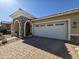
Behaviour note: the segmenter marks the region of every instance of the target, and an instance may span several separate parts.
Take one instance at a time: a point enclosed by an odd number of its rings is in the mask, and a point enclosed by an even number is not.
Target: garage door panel
[[[34,27],[34,30],[33,35],[45,37],[52,38],[60,39],[65,40],[67,40],[67,22],[63,22],[63,24],[65,25],[63,25],[61,24],[62,22],[60,24],[62,25],[58,25],[59,24],[58,22],[58,24],[56,23],[54,23],[53,22],[54,26],[50,26],[38,27]],[[56,26],[55,24],[57,24]]]

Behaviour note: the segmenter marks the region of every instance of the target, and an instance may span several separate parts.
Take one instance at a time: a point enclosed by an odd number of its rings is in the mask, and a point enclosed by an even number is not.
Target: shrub
[[[2,29],[1,31],[0,29],[0,33],[3,33],[4,35],[7,34],[11,34],[11,31],[6,29]]]
[[[7,30],[5,29],[1,29],[0,32],[1,33],[5,34]]]

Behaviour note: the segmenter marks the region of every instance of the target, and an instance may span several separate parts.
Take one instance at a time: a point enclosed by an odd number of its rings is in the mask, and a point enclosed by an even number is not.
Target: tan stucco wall
[[[76,13],[72,14],[60,16],[49,18],[44,19],[40,20],[35,20],[37,21],[32,20],[32,23],[38,23],[51,21],[56,20],[62,20],[67,19],[71,19],[71,33],[74,34],[79,34],[79,13]],[[72,25],[73,21],[77,21],[78,23],[77,25],[78,27],[74,29],[73,30]]]
[[[71,29],[71,33],[74,34],[79,34],[79,12],[78,14],[74,14],[74,15],[71,21],[72,23],[72,27],[73,25],[73,22],[76,22],[77,24],[77,26],[76,24],[77,28],[73,28],[73,27]]]

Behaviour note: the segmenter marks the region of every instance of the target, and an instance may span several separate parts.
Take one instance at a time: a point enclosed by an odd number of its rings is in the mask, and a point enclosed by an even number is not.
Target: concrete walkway
[[[34,37],[30,38],[28,38],[23,40],[19,40],[15,42],[8,44],[5,45],[0,47],[0,59],[77,59],[77,56],[75,56],[75,52],[74,54],[70,44],[68,44],[63,41],[58,40],[54,40],[46,38]]]

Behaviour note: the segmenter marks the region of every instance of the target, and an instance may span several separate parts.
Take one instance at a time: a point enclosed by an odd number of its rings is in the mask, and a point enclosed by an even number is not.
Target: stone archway
[[[26,21],[24,25],[24,37],[31,35],[31,23]]]
[[[15,20],[14,23],[14,33],[17,33],[17,37],[20,37],[20,22],[17,20]]]

